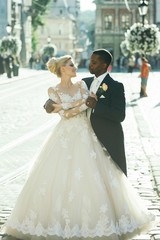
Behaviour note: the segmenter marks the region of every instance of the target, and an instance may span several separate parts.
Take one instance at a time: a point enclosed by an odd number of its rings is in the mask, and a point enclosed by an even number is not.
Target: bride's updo
[[[73,58],[69,55],[64,55],[66,56],[63,56],[59,58],[52,57],[47,63],[48,64],[46,64],[49,71],[54,74],[58,76],[56,77],[61,77],[61,68],[59,67],[64,66],[67,64],[68,60],[72,59]]]

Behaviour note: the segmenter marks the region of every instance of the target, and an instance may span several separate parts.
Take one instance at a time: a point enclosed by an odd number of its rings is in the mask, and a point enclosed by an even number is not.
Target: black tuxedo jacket
[[[126,164],[125,152],[124,147],[124,137],[122,128],[121,123],[125,117],[125,100],[124,89],[123,84],[116,81],[111,78],[108,73],[104,79],[101,84],[105,83],[108,87],[107,91],[103,92],[103,98],[101,94],[98,100],[95,110],[91,114],[90,118],[93,129],[98,138],[107,150],[112,158],[125,174],[127,175]],[[91,78],[87,78],[81,79],[86,82],[88,89],[90,89],[91,84],[94,78],[90,77]]]

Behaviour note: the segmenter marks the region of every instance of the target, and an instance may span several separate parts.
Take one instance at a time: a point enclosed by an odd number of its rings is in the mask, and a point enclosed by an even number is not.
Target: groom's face
[[[91,74],[95,74],[96,78],[97,77],[101,75],[106,72],[107,68],[107,64],[102,61],[99,55],[95,54],[92,54],[91,57],[89,66],[89,70]]]

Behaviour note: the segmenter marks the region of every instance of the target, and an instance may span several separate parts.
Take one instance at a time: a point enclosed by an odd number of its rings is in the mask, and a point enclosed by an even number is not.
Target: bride
[[[53,58],[47,63],[48,69],[62,80],[57,86],[50,87],[48,91],[50,99],[56,102],[53,113],[57,112],[61,116],[61,120],[56,127],[52,130],[32,168],[10,216],[4,227],[4,233],[20,239],[47,240],[72,239],[101,240],[125,240],[150,229],[154,220],[154,216],[150,214],[144,206],[144,204],[129,182],[127,178],[112,160],[108,153],[102,146],[95,135],[86,114],[87,107],[85,103],[89,94],[85,82],[81,81],[74,83],[70,79],[76,76],[76,68],[71,57],[67,55],[57,59]],[[92,95],[95,99],[97,95]]]

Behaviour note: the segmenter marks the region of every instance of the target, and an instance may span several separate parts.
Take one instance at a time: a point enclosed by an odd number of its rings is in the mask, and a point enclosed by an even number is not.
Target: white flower
[[[109,209],[108,208],[107,204],[105,204],[101,206],[100,209],[100,213],[107,213],[105,212]]]
[[[153,25],[145,24],[144,26],[140,23],[136,23],[131,26],[131,27],[125,34],[125,42],[127,50],[133,53],[134,53],[138,52],[143,53],[145,52],[146,54],[153,55],[159,52],[160,48],[160,34],[159,30],[156,25],[152,24]],[[123,52],[123,50],[124,46],[122,49],[123,44],[121,42],[121,49],[123,54],[125,55]]]
[[[83,176],[82,172],[80,168],[78,168],[75,173],[75,177],[79,180],[81,180],[81,179]]]
[[[96,159],[96,154],[93,150],[91,153],[90,151],[90,156],[92,159]]]
[[[21,44],[22,46],[21,40],[13,36],[6,36],[2,38],[0,45],[0,50],[1,54],[5,53],[15,55],[19,55],[19,54],[21,50]]]

